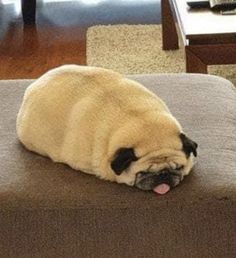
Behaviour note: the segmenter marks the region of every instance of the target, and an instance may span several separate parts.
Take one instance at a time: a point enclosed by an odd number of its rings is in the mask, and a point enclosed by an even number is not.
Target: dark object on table
[[[236,7],[235,9],[227,10],[221,10],[221,14],[224,15],[236,15]]]
[[[209,8],[210,6],[209,0],[187,0],[187,4],[192,8]]]
[[[210,6],[212,9],[217,10],[228,10],[235,9],[236,7],[236,0],[209,0]]]
[[[236,0],[187,0],[187,4],[192,8],[210,8],[214,10],[231,10],[236,8]]]

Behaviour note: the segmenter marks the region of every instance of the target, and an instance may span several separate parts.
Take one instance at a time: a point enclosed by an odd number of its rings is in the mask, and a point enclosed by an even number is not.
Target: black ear
[[[197,152],[196,150],[198,146],[198,144],[187,137],[185,134],[181,133],[180,136],[181,140],[183,144],[183,150],[187,156],[188,158],[192,152],[195,157],[197,156]]]
[[[111,167],[117,175],[120,175],[124,169],[128,168],[132,161],[135,161],[139,159],[135,156],[135,154],[133,148],[120,148],[116,153],[114,159],[111,163]]]

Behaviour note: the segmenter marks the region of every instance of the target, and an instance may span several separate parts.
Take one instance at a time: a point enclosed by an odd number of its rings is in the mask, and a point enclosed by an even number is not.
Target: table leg
[[[162,20],[162,41],[163,47],[162,45],[163,50],[179,49],[178,42],[178,36],[177,31],[175,25],[174,16],[173,16],[169,0],[161,0]]]
[[[22,12],[23,20],[25,24],[34,24],[35,22],[36,5],[36,0],[21,0]]]
[[[187,47],[185,47],[186,61],[186,72],[189,73],[207,73],[207,66],[195,53],[191,52],[191,50]]]

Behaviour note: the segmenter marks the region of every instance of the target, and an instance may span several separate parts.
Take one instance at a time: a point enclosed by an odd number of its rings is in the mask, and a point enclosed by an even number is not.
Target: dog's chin
[[[176,186],[183,180],[183,176],[181,172],[176,170],[161,170],[163,171],[155,172],[146,172],[142,171],[136,174],[136,177],[134,185],[135,186],[140,189],[145,191],[149,191],[154,189],[155,188],[159,185],[163,184],[167,185],[171,188],[175,187]]]

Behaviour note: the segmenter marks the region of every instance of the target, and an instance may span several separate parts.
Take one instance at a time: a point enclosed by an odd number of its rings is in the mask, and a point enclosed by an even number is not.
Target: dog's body
[[[188,174],[193,165],[192,152],[196,151],[196,145],[182,133],[181,126],[171,114],[164,102],[154,94],[138,83],[128,79],[115,72],[101,68],[67,65],[49,71],[27,88],[17,119],[17,133],[20,140],[28,149],[49,157],[54,161],[66,163],[73,168],[87,173],[94,174],[104,179],[137,186],[146,191],[155,186],[140,186],[137,174],[144,171],[153,174],[168,169],[181,171],[179,181],[174,186],[182,180],[184,175]]]

